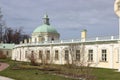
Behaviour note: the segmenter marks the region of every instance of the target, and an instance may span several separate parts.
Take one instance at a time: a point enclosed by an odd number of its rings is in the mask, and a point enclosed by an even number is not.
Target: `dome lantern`
[[[47,14],[45,14],[43,18],[43,24],[50,25],[49,20],[49,18]]]
[[[37,27],[33,32],[34,33],[42,33],[40,32],[45,33],[54,33],[59,34],[55,28],[50,25],[48,15],[46,13],[43,18],[43,24]]]

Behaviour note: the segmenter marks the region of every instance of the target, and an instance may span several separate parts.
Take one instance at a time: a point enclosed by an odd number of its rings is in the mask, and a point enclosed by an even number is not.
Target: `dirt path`
[[[6,63],[1,63],[0,61],[0,71],[1,71],[7,68],[8,67],[10,66]]]
[[[0,71],[1,71],[7,68],[8,66],[9,68],[9,64],[5,63],[1,63],[0,61]],[[15,80],[7,77],[0,76],[0,80]]]

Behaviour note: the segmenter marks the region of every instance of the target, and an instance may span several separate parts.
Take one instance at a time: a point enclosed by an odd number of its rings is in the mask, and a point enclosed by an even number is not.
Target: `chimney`
[[[26,44],[27,43],[27,39],[24,39],[24,43]]]
[[[85,29],[81,31],[81,40],[83,43],[86,39],[87,35],[87,30]]]
[[[29,42],[27,43],[31,43],[31,41],[32,43],[31,38],[29,38]]]

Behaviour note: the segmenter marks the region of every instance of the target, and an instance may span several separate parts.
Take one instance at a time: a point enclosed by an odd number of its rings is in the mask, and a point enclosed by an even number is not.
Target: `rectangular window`
[[[93,50],[89,50],[88,53],[88,61],[92,62],[93,60]]]
[[[47,50],[46,57],[47,60],[50,60],[50,52],[51,51]]]
[[[39,59],[43,60],[42,59],[42,53],[43,55],[42,51],[39,51]]]
[[[69,60],[69,51],[67,50],[65,50],[65,60]]]
[[[80,58],[80,50],[76,50],[76,60],[78,60],[79,62]]]
[[[102,61],[107,61],[107,51],[108,50],[104,49],[102,51]]]
[[[28,58],[28,53],[29,52],[25,51],[25,58]]]
[[[59,54],[58,50],[55,50],[55,60],[58,60],[59,58]]]

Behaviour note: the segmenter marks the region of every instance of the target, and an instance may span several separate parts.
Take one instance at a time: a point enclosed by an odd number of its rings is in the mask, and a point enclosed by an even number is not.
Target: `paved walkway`
[[[6,63],[1,63],[0,61],[0,71],[1,71],[7,68],[8,67],[10,66]],[[0,76],[0,80],[14,80],[6,77]]]
[[[6,77],[0,76],[0,80],[14,80]]]

